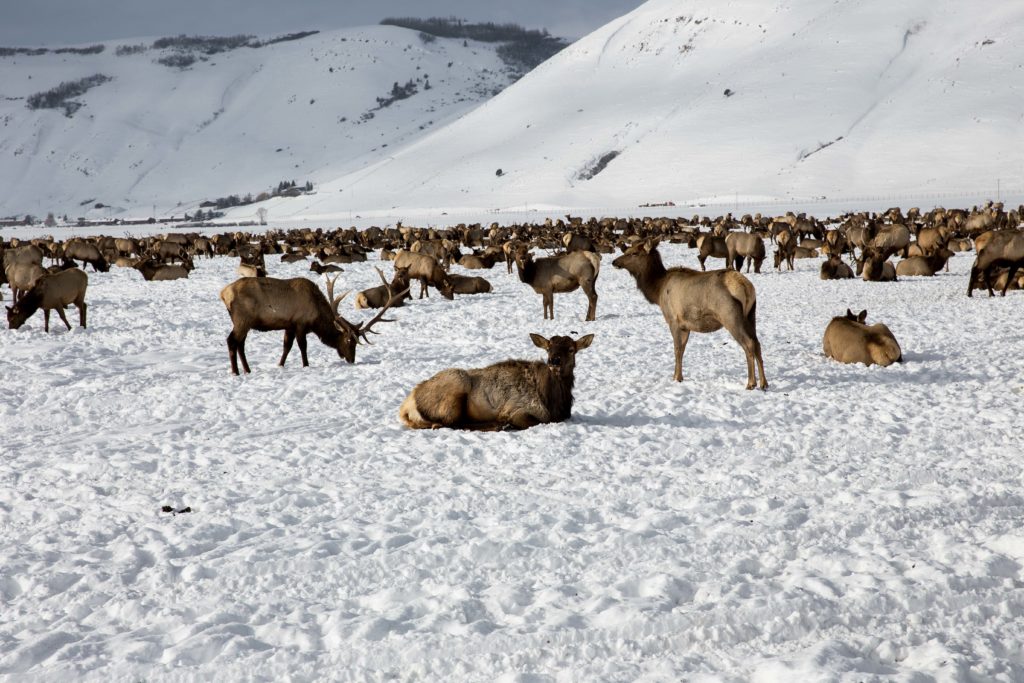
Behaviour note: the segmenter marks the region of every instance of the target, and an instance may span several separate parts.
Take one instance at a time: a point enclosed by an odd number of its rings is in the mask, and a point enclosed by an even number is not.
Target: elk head
[[[539,334],[531,333],[530,338],[536,346],[548,352],[547,366],[553,371],[565,376],[572,376],[575,365],[575,354],[579,351],[589,347],[593,340],[594,335],[590,334],[575,340],[567,336],[557,336],[547,339]]]
[[[394,320],[382,318],[384,314],[396,299],[389,284],[385,282],[388,293],[388,301],[372,319],[358,324],[351,323],[338,313],[338,308],[341,302],[350,291],[347,291],[336,297],[334,293],[334,286],[339,276],[332,279],[327,277],[327,293],[332,309],[334,317],[334,324],[339,334],[337,341],[338,355],[349,363],[354,363],[357,344],[364,342],[371,344],[366,334],[370,333],[379,334],[371,328],[378,322],[391,322]],[[402,297],[410,291],[408,287],[397,296]]]

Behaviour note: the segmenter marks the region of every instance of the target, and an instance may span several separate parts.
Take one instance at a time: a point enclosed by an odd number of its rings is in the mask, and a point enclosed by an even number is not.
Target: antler
[[[378,322],[393,322],[395,319],[386,319],[382,317],[395,301],[400,301],[410,290],[410,286],[395,296],[392,291],[391,286],[386,280],[381,270],[375,266],[378,273],[388,292],[388,299],[385,305],[374,317],[367,321],[354,326],[354,330],[360,339],[368,344],[372,344],[367,336],[368,333],[380,334],[371,328]]]
[[[334,297],[334,286],[341,275],[337,275],[333,279],[328,276],[326,277],[327,295],[333,310],[335,316],[340,318],[340,313],[338,312],[338,308],[342,300],[349,294],[351,290],[347,290],[338,297]]]

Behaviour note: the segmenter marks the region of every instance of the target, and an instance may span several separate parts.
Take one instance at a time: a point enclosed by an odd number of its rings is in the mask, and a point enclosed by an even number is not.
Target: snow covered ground
[[[725,332],[691,337],[681,384],[672,383],[671,339],[660,314],[605,257],[596,322],[585,323],[582,293],[556,296],[556,321],[542,321],[540,297],[498,267],[486,274],[496,287],[493,295],[412,301],[351,366],[311,338],[308,370],[296,354],[279,370],[280,333],[254,333],[248,342],[252,376],[231,377],[224,340],[230,323],[216,293],[233,277],[234,259],[202,260],[189,281],[144,283],[133,270],[90,275],[90,329],[44,333],[38,315],[19,331],[0,330],[0,670],[13,680],[273,680],[321,678],[363,680],[1024,681],[1024,507],[1019,410],[1024,384],[1020,344],[1022,293],[965,298],[969,254],[953,258],[950,273],[887,284],[819,281],[816,261],[798,261],[798,272],[752,275],[770,391],[746,392],[743,353]],[[540,358],[526,333],[596,335],[594,345],[579,355],[573,419],[517,433],[415,432],[400,427],[396,409],[413,384],[448,366],[480,366],[508,357]],[[824,325],[849,307],[888,324],[902,344],[906,363],[885,369],[838,365],[821,356]],[[342,283],[355,289],[377,284],[372,262],[347,266]],[[666,262],[696,264],[694,251],[666,245]],[[271,275],[301,275],[306,266],[274,263]],[[191,513],[161,513],[165,504]]]

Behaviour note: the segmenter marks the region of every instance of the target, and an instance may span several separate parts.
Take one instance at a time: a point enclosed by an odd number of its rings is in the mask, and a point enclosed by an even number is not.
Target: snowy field
[[[277,368],[282,334],[254,333],[247,344],[253,375],[231,377],[225,341],[230,325],[217,291],[234,278],[235,259],[202,260],[188,281],[144,283],[134,270],[90,275],[88,330],[43,332],[40,314],[18,331],[0,330],[0,672],[12,680],[338,680],[561,681],[1024,681],[1024,498],[1020,409],[1024,387],[1021,335],[1023,295],[965,297],[971,253],[951,261],[951,272],[892,284],[819,281],[817,260],[798,262],[798,272],[753,274],[769,392],[746,392],[743,353],[725,332],[692,336],[684,362],[685,383],[673,384],[671,339],[660,314],[606,258],[598,282],[598,320],[586,324],[583,293],[556,296],[556,321],[541,321],[541,299],[500,266],[485,274],[496,287],[492,295],[412,301],[349,366],[311,336],[308,370],[294,349],[285,369]],[[404,430],[397,418],[398,405],[414,384],[449,366],[476,367],[509,357],[541,358],[526,333],[595,335],[594,345],[578,356],[574,414],[571,421],[512,434]],[[838,365],[822,356],[821,337],[828,320],[851,307],[889,325],[902,345],[906,363],[885,369]],[[345,267],[345,287],[377,285],[373,261]],[[695,251],[666,245],[666,263],[696,265]],[[267,261],[274,276],[300,276],[308,266]],[[166,504],[192,513],[161,513]]]

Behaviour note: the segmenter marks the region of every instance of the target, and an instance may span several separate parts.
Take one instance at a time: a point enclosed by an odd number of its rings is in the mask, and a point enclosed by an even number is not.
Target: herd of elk
[[[576,340],[566,336],[557,336],[547,339],[538,334],[529,334],[533,343],[548,353],[547,361],[506,360],[480,369],[446,369],[417,385],[402,403],[399,412],[400,420],[409,427],[420,429],[445,427],[471,430],[524,429],[540,424],[565,421],[572,415],[575,353],[590,346],[594,335],[589,334]]]

